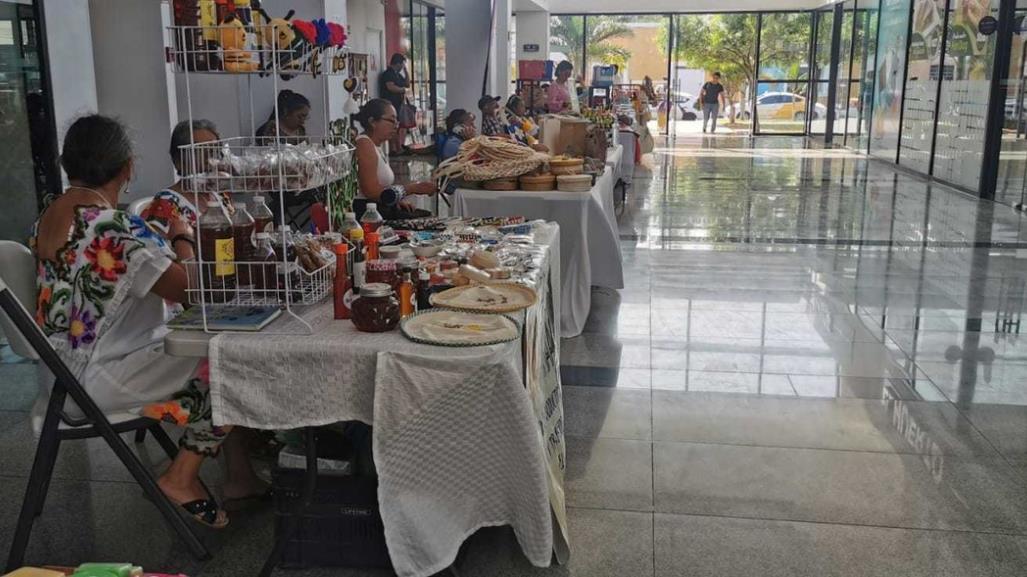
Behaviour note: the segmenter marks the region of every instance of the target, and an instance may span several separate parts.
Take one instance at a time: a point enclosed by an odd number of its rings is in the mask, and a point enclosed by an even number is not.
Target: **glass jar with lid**
[[[352,304],[352,320],[357,329],[363,332],[384,332],[392,330],[398,325],[400,318],[400,305],[391,286],[385,283],[367,283],[360,290],[360,296]]]

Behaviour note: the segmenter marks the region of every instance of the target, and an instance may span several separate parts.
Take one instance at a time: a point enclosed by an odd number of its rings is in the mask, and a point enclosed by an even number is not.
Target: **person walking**
[[[721,72],[714,72],[710,80],[703,84],[700,93],[700,101],[702,105],[703,119],[703,133],[707,133],[707,123],[712,118],[711,128],[710,131],[715,133],[720,109],[724,104],[724,87],[720,82]]]

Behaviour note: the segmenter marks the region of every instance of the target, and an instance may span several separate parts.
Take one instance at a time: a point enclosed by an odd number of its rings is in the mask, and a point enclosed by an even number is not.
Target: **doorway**
[[[32,226],[49,195],[56,194],[60,188],[60,175],[56,163],[56,130],[53,118],[52,98],[49,91],[42,23],[38,2],[29,3],[0,0],[0,141],[4,142],[4,154],[0,155],[0,200],[5,208],[0,213],[0,239],[26,242]]]

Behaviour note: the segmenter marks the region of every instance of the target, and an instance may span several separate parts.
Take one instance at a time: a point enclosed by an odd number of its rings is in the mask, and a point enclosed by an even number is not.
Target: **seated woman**
[[[537,141],[538,128],[527,116],[527,108],[523,99],[517,95],[512,95],[506,104],[507,132],[514,141],[530,147],[539,152],[549,152],[548,148]]]
[[[475,118],[473,114],[463,109],[455,109],[446,117],[446,133],[441,155],[442,161],[457,156],[461,144],[466,141],[477,136],[477,131],[475,127]]]
[[[367,203],[377,203],[377,209],[387,221],[429,216],[430,212],[416,209],[402,198],[409,195],[433,195],[437,190],[436,183],[428,181],[416,182],[400,185],[395,183],[395,176],[380,146],[392,138],[397,128],[397,112],[391,103],[382,99],[372,99],[363,106],[353,118],[363,127],[363,131],[354,141],[357,161],[358,193],[352,206],[359,220],[366,209]]]
[[[75,121],[66,134],[60,161],[71,185],[47,207],[37,222],[31,243],[38,263],[37,321],[58,353],[102,410],[110,412],[143,409],[141,414],[185,426],[178,454],[158,480],[159,487],[169,499],[202,524],[221,529],[229,523],[226,514],[200,484],[198,473],[203,459],[216,455],[231,428],[213,426],[204,362],[172,357],[162,351],[166,330],[166,301],[182,302],[186,297],[187,275],[180,261],[193,257],[194,245],[191,228],[183,219],[172,219],[167,233],[159,236],[140,218],[116,208],[133,174],[133,151],[126,130],[114,119],[92,114]],[[249,465],[243,445],[236,443],[225,444],[229,467],[225,497],[241,497],[261,490],[261,485]]]
[[[310,102],[305,96],[287,89],[282,89],[277,96],[277,112],[273,109],[267,121],[256,130],[256,137],[279,138],[282,142],[297,144],[304,142],[307,136],[305,126],[310,113]]]
[[[153,199],[141,215],[144,220],[159,230],[167,231],[174,220],[181,219],[191,226],[195,227],[199,216],[206,212],[209,200],[219,202],[228,215],[235,213],[230,194],[225,192],[219,194],[187,192],[185,180],[198,172],[192,158],[184,159],[180,146],[210,142],[220,139],[214,123],[201,119],[190,122],[182,121],[175,126],[171,136],[170,153],[173,164],[180,179],[169,187],[156,193]]]

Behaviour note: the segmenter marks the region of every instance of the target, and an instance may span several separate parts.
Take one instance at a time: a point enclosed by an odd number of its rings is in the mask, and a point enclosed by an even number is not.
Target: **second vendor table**
[[[624,287],[623,266],[614,201],[614,170],[608,165],[589,192],[537,191],[494,191],[459,188],[455,191],[454,212],[459,216],[473,217],[516,216],[557,222],[560,226],[561,244],[560,248],[561,290],[562,311],[560,321],[560,334],[566,338],[577,336],[583,331],[591,305],[591,286],[619,289]]]
[[[259,334],[225,333],[214,336],[198,331],[174,331],[165,338],[165,350],[175,356],[209,356],[213,423],[264,429],[293,429],[354,420],[374,425],[373,452],[379,480],[379,501],[389,553],[399,577],[427,577],[451,565],[462,542],[478,528],[506,523],[514,529],[526,557],[537,566],[548,566],[555,550],[560,561],[566,560],[567,551],[563,474],[565,464],[562,399],[559,377],[559,338],[554,327],[560,311],[558,253],[560,230],[555,224],[535,225],[537,268],[528,280],[539,296],[538,303],[520,315],[525,332],[522,340],[489,346],[446,348],[409,342],[397,331],[373,334],[357,332],[350,321],[333,321],[330,302],[308,308],[300,313],[312,326],[314,334],[282,334],[298,328],[298,321],[285,315]]]

